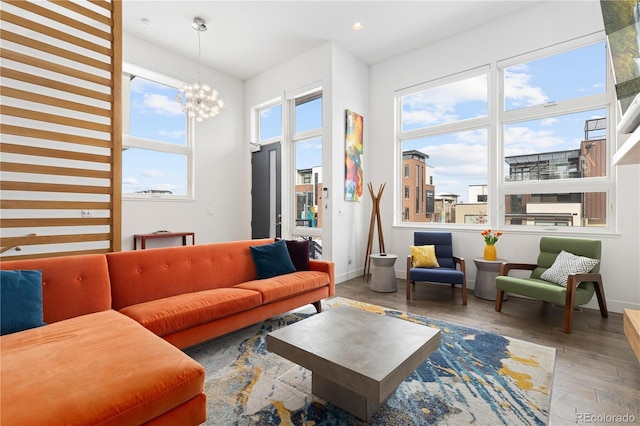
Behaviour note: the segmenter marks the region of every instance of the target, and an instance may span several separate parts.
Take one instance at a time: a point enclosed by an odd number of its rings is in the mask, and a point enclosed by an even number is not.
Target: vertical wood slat
[[[113,128],[112,131],[112,182],[111,187],[113,191],[111,199],[112,209],[111,213],[112,219],[112,228],[111,251],[121,251],[121,239],[122,231],[121,227],[122,193],[122,135],[123,131],[122,124],[122,32],[122,2],[118,0],[111,3],[113,7],[111,16],[113,23],[112,62],[113,66],[112,75],[113,86],[112,123]]]
[[[2,94],[8,101],[2,105],[0,150],[4,162],[0,204],[2,211],[0,250],[2,260],[121,251],[121,148],[122,8],[120,0],[47,0],[2,0],[0,19],[3,28],[0,38],[4,43],[1,52],[3,81]],[[43,40],[42,36],[69,43],[63,48]],[[81,217],[80,209],[98,213],[100,217]],[[54,29],[49,20],[57,21],[71,30]],[[91,82],[90,87],[67,79],[67,75],[73,78]],[[24,249],[19,252],[10,250],[12,245],[19,245]],[[4,22],[14,25],[10,30],[4,31]],[[50,78],[51,74],[62,74],[60,78]],[[71,112],[80,112],[84,118],[80,118]],[[49,55],[45,61],[39,52]],[[98,52],[103,57],[96,57],[92,52]]]

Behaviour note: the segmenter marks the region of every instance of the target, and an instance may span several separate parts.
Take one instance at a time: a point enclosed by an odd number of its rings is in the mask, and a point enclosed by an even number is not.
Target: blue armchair
[[[453,251],[452,236],[450,232],[419,231],[414,233],[414,246],[420,246],[431,245],[435,246],[435,254],[439,267],[428,268],[422,267],[414,267],[413,256],[409,255],[407,259],[406,292],[407,301],[411,299],[411,291],[415,289],[415,283],[419,282],[440,283],[449,284],[453,287],[461,284],[463,305],[467,305],[467,295],[465,263],[464,259],[453,255]]]

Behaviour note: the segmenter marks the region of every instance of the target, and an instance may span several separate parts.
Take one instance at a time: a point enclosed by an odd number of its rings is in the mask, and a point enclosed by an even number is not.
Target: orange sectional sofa
[[[263,239],[110,253],[0,262],[0,269],[41,270],[44,326],[0,336],[0,424],[198,425],[206,421],[206,399],[204,393],[204,368],[180,350],[311,303],[321,311],[320,300],[335,295],[334,264],[328,261],[310,260],[308,269],[258,281],[250,247],[272,243],[271,239]]]

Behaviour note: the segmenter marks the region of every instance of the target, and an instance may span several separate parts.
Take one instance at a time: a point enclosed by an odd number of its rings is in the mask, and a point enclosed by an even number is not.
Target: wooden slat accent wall
[[[103,253],[121,250],[121,192],[122,126],[121,121],[122,35],[121,0],[0,0],[0,260],[21,259],[88,253]]]

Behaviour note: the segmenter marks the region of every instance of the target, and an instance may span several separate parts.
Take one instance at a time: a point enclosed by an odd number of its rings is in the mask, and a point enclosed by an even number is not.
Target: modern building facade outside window
[[[433,200],[434,196],[433,192],[434,190],[433,185],[428,184],[429,178],[432,174],[432,168],[426,164],[428,156],[418,151],[408,151],[403,153],[403,168],[406,170],[414,170],[413,174],[409,173],[405,178],[404,196],[403,205],[403,222],[429,222],[434,220]]]

